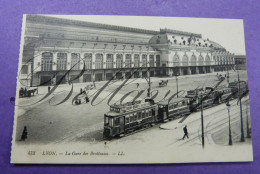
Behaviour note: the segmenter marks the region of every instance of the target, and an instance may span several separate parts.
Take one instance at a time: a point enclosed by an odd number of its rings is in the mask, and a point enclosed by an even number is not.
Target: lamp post
[[[175,73],[176,81],[177,93],[177,99],[178,97],[178,74],[179,76],[178,72]]]
[[[232,145],[232,139],[231,130],[230,117],[230,105],[228,101],[226,104],[228,112],[229,126],[229,145]]]
[[[248,113],[248,107],[247,106],[248,100],[246,100],[246,114],[247,128],[247,138],[251,138],[250,131],[249,130],[249,126]]]
[[[201,98],[201,124],[202,138],[202,147],[203,149],[205,145],[204,142],[204,129],[203,116],[203,97],[202,93],[200,94]]]
[[[178,86],[179,88],[178,83],[178,78],[179,74],[177,69],[176,68],[175,73],[176,84],[177,92],[177,99],[179,97],[178,94],[179,91]]]
[[[238,93],[240,108],[240,113],[241,127],[241,137],[240,141],[243,142],[245,141],[244,136],[243,122],[242,107],[241,101],[240,90],[241,92],[240,87],[240,79],[239,75],[238,66],[236,66],[237,70],[238,82],[238,86],[239,90],[238,88]]]

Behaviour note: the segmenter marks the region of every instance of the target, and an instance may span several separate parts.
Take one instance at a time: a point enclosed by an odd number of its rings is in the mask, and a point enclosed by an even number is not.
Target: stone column
[[[206,69],[204,65],[203,67],[203,73],[205,74],[206,73]]]
[[[68,71],[71,67],[71,54],[73,53],[67,53],[67,69]]]
[[[123,58],[122,62],[123,60],[122,68],[125,68],[125,62],[126,56],[125,58],[126,54],[124,53],[122,53],[122,58]]]
[[[142,54],[140,52],[139,57],[139,62],[140,62],[139,66],[142,67],[143,63],[142,62]]]
[[[95,61],[96,53],[93,53],[92,58],[92,66],[91,64],[92,68],[90,69],[95,69]]]
[[[190,75],[191,73],[191,68],[190,67],[186,68],[188,69],[187,74]]]
[[[196,74],[199,74],[199,67],[196,67]]]
[[[183,74],[183,70],[180,66],[179,71],[179,75],[182,76]]]
[[[107,57],[105,53],[103,53],[103,69],[106,69],[107,68],[106,63]]]
[[[55,71],[57,70],[57,52],[53,52],[53,59],[52,70]]]

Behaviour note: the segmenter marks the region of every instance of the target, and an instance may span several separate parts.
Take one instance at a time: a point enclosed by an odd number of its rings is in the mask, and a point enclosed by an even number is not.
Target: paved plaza
[[[103,134],[104,114],[110,109],[107,103],[112,92],[120,86],[125,81],[114,81],[101,92],[92,105],[91,102],[98,91],[107,81],[96,82],[96,89],[90,90],[89,94],[90,98],[90,102],[79,105],[72,105],[72,100],[79,92],[81,88],[85,88],[89,83],[81,83],[73,84],[73,91],[72,96],[65,102],[59,105],[55,105],[64,99],[68,95],[72,85],[67,84],[59,85],[57,89],[47,98],[42,101],[38,102],[48,91],[47,86],[43,86],[39,87],[39,93],[30,98],[20,98],[17,123],[16,141],[20,144],[37,144],[79,142],[100,143],[104,143]],[[143,142],[152,143],[158,142],[156,146],[164,146],[201,145],[201,140],[200,111],[192,114],[180,124],[179,120],[174,120],[167,123],[156,125],[153,127],[119,139],[112,140],[108,143],[112,144],[118,142],[131,144]],[[205,140],[207,144],[227,145],[228,141],[228,119],[227,110],[224,103],[213,108],[205,109],[204,114]],[[190,90],[201,87],[213,86],[218,83],[217,73],[209,73],[211,74],[191,75],[178,77],[178,84],[179,90]],[[154,101],[162,100],[169,89],[171,92],[166,98],[176,93],[176,81],[175,77],[155,78],[151,78],[152,86],[152,90],[158,90],[158,95]],[[147,89],[148,85],[146,79],[130,79],[114,97],[110,104],[117,102],[127,93],[134,90],[146,90],[139,98],[144,99],[147,94]],[[240,136],[240,122],[239,107],[235,99],[231,103],[231,122],[233,138],[233,143],[238,143]],[[189,139],[181,140],[183,133],[182,129],[184,125],[188,125]],[[26,141],[19,141],[24,127],[27,126],[28,134]],[[160,80],[169,80],[167,87],[159,87],[158,84]],[[237,73],[230,70],[230,81],[237,80]],[[136,96],[137,91],[130,94],[123,102],[130,101]],[[240,71],[240,80],[247,80],[246,71]],[[246,115],[245,104],[243,104],[244,127],[246,131]],[[250,117],[249,107],[248,105],[248,114]],[[220,73],[225,77],[225,72]],[[246,139],[248,143],[252,139]],[[223,85],[227,84],[225,79]],[[139,87],[136,86],[139,82]]]

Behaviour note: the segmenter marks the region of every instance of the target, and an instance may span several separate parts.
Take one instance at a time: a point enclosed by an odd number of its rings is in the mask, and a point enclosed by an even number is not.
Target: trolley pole
[[[246,112],[247,126],[247,138],[251,138],[250,131],[249,130],[249,126],[248,113],[248,105],[247,107],[248,100],[246,100]]]
[[[244,136],[243,121],[242,108],[241,99],[240,92],[241,94],[240,89],[240,81],[238,67],[237,68],[238,81],[238,85],[239,89],[238,88],[239,91],[238,92],[240,107],[240,112],[241,126],[241,140],[239,141],[244,142],[245,140]]]
[[[201,93],[201,124],[202,138],[202,147],[203,149],[205,145],[204,140],[204,129],[203,116],[203,97]]]
[[[232,145],[232,136],[231,133],[232,135],[231,130],[230,117],[230,105],[228,101],[226,105],[227,107],[228,112],[229,124],[229,145]]]
[[[178,97],[178,75],[176,73],[176,80],[177,92],[177,99]]]
[[[150,71],[150,66],[148,69],[148,74],[149,72],[148,77],[148,86],[147,97],[149,97],[150,99],[151,86]]]

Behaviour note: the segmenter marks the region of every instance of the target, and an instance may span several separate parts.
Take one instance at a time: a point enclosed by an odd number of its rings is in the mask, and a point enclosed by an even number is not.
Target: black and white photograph
[[[176,163],[213,162],[242,162],[253,161],[251,121],[243,20],[237,19],[189,18],[130,16],[53,15],[43,15],[29,14],[23,16],[23,25],[21,29],[20,54],[17,75],[16,97],[9,100],[15,107],[11,159],[11,163],[108,164]]]

